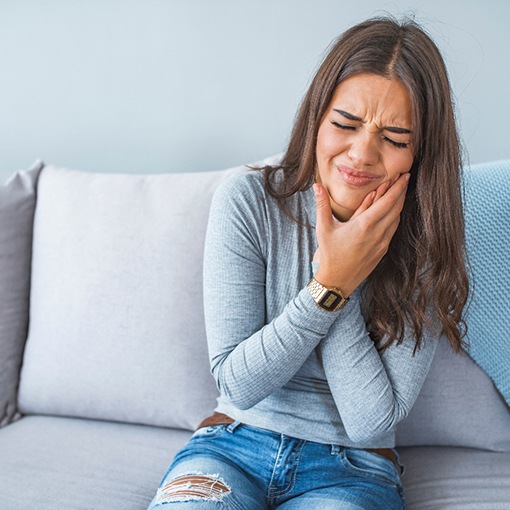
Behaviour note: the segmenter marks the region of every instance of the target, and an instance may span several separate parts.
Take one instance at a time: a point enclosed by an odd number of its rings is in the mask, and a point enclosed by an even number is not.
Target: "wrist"
[[[349,300],[349,298],[342,295],[341,291],[335,287],[327,287],[323,285],[313,276],[307,286],[307,287],[318,307],[328,312],[336,312],[342,310]]]
[[[326,287],[330,288],[334,288],[338,289],[343,297],[347,298],[354,292],[355,288],[350,288],[345,282],[341,283],[331,276],[331,272],[328,272],[327,268],[321,265],[314,275],[314,278],[321,284]]]

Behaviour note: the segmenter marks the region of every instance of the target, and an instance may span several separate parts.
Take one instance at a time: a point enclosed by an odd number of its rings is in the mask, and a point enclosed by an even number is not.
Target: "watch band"
[[[312,278],[307,286],[307,287],[317,305],[321,308],[329,312],[335,312],[341,310],[346,305],[350,298],[345,298],[342,294],[340,290],[334,287],[330,288],[324,286],[313,277]]]

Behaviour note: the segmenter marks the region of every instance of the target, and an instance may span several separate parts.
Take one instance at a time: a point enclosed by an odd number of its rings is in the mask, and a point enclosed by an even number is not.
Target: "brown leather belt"
[[[213,415],[203,420],[197,428],[208,427],[218,425],[227,425],[232,423],[236,421],[227,415],[215,412]],[[388,459],[394,463],[397,468],[397,471],[400,472],[400,468],[397,459],[396,453],[392,449],[388,448],[366,448],[365,450],[375,453],[384,457]]]

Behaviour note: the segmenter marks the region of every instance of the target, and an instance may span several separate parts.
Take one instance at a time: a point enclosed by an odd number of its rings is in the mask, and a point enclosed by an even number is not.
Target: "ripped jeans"
[[[197,430],[184,448],[177,453],[148,510],[220,510],[382,510],[405,509],[399,473],[392,461],[375,453],[364,450],[311,442],[234,422],[229,425],[217,425]]]

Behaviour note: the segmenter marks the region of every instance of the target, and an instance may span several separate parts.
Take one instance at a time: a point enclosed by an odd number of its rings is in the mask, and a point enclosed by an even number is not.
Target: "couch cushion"
[[[401,460],[406,470],[402,478],[407,510],[508,510],[510,506],[510,453],[490,452],[472,449],[449,447],[416,447],[400,449]]]
[[[455,354],[450,347],[446,339],[442,338],[438,346],[429,372],[416,402],[408,416],[397,427],[397,444],[401,446],[440,445],[460,446],[500,451],[510,451],[510,410],[490,379],[465,353]]]
[[[227,176],[228,172],[136,176],[132,175],[96,174],[46,167],[40,177],[34,229],[30,331],[23,362],[19,400],[21,412],[78,416],[173,427],[192,428],[213,409],[217,392],[208,368],[202,300],[202,252],[211,195],[217,184]]]
[[[508,184],[510,180],[510,160],[473,165],[466,174],[466,228],[467,246],[473,278],[473,299],[467,315],[469,350],[469,354],[491,377],[507,402],[510,404],[510,343],[509,339],[510,323],[510,255],[510,190]]]
[[[107,509],[112,510],[145,510],[153,497],[175,453],[186,442],[190,435],[188,431],[165,429],[153,427],[57,417],[28,416],[4,428],[0,434],[0,509],[5,510],[18,510],[22,508],[36,508],[40,510],[70,509],[75,510]]]
[[[93,174],[47,167],[41,174],[35,220],[30,330],[23,362],[19,401],[22,412],[75,416],[192,429],[214,409],[217,391],[210,372],[203,319],[202,280],[203,247],[211,197],[217,185],[230,175],[245,171],[243,166],[219,172],[154,175]]]
[[[30,171],[18,171],[4,185],[0,186],[0,427],[19,417],[16,406],[19,371],[28,328],[28,320],[32,235],[36,182],[43,163],[37,162]]]

